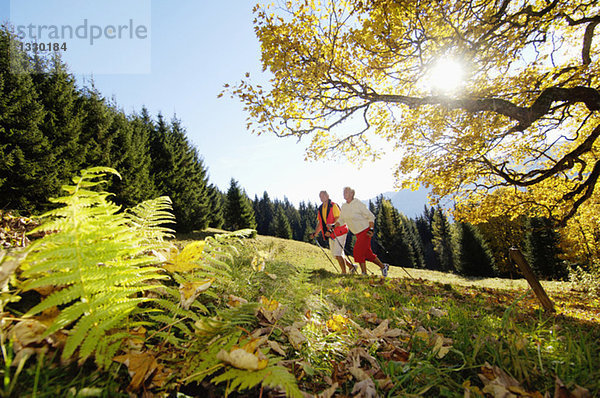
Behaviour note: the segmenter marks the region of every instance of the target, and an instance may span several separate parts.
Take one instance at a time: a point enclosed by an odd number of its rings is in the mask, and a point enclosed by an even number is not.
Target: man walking
[[[342,274],[346,274],[346,263],[352,272],[356,271],[355,266],[343,256],[343,252],[347,236],[348,228],[345,224],[339,224],[334,227],[340,215],[340,209],[338,205],[330,200],[328,193],[325,191],[320,191],[319,196],[322,203],[318,209],[318,224],[316,229],[310,236],[312,240],[319,232],[329,240],[329,247],[333,256],[336,258],[341,268]]]

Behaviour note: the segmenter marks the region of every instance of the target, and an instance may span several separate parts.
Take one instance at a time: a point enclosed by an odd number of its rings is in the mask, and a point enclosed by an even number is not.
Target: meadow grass
[[[375,381],[370,386],[379,396],[400,397],[481,397],[507,393],[519,397],[553,395],[559,379],[567,390],[574,391],[580,386],[592,396],[600,396],[600,304],[596,298],[586,296],[567,282],[542,282],[557,310],[554,314],[545,313],[525,281],[494,278],[465,278],[458,275],[417,269],[391,267],[388,278],[382,278],[378,267],[369,263],[369,276],[341,275],[335,261],[333,266],[319,247],[307,243],[264,236],[241,239],[242,245],[231,260],[232,282],[197,300],[209,309],[228,311],[222,298],[232,294],[256,304],[263,297],[279,302],[286,310],[269,338],[279,343],[286,353],[283,358],[302,390],[311,394],[353,396],[362,376]],[[125,367],[116,365],[107,372],[98,374],[91,365],[59,364],[56,359],[48,366],[40,366],[31,359],[18,377],[8,368],[4,370],[4,393],[13,379],[17,381],[14,391],[33,391],[35,396],[75,396],[84,392],[90,396],[124,396],[129,379]],[[183,247],[192,241],[225,232],[212,229],[177,237],[176,245]],[[187,391],[185,382],[178,379],[176,371],[167,390],[157,392],[158,396],[166,396],[174,391]],[[297,327],[305,341],[292,347],[285,331],[289,327]],[[187,367],[178,356],[175,346],[169,364]],[[208,389],[216,396],[227,392],[226,386],[214,385]],[[257,321],[251,316],[243,331],[249,334]],[[262,390],[253,389],[233,396],[257,396]],[[252,265],[257,258],[265,261],[265,269],[259,271]],[[495,379],[496,385],[488,386],[481,379],[486,375]]]
[[[388,319],[392,325],[406,331],[409,338],[405,347],[410,354],[406,362],[382,360],[382,367],[392,381],[394,389],[380,391],[386,396],[462,396],[467,390],[473,397],[482,392],[478,375],[487,364],[498,367],[515,379],[523,391],[549,393],[554,392],[557,377],[568,387],[585,386],[594,397],[600,394],[600,301],[579,292],[571,283],[542,281],[542,285],[555,305],[556,314],[545,313],[525,279],[510,280],[498,278],[469,278],[454,274],[419,269],[391,267],[388,279],[381,278],[378,266],[367,264],[371,276],[340,275],[339,270],[330,263],[321,249],[314,245],[271,237],[259,236],[252,243],[269,254],[270,261],[311,270],[313,292],[329,305],[329,311],[349,314],[365,327],[364,314],[375,314],[379,320]],[[418,330],[438,334],[451,342],[448,354],[442,358],[437,357],[429,342],[415,339]]]

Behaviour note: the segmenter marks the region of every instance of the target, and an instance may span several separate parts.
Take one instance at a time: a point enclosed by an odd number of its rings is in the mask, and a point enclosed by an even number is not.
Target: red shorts
[[[366,233],[369,231],[369,227],[356,235],[356,241],[354,246],[353,255],[355,261],[359,263],[363,263],[367,261],[367,260],[373,262],[378,258],[372,251],[371,246],[371,237]]]

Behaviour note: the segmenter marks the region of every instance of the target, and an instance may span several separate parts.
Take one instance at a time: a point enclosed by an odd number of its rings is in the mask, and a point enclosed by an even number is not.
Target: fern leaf
[[[251,371],[233,368],[230,368],[222,374],[213,378],[211,382],[217,384],[226,381],[230,382],[229,388],[234,391],[243,391],[261,385],[284,390],[287,397],[296,397],[300,398],[304,396],[297,385],[295,377],[284,367],[274,365],[275,360],[271,359],[268,366],[263,369],[255,371]]]
[[[163,226],[165,224],[175,224],[175,218],[172,213],[172,200],[167,196],[163,196],[158,198],[142,202],[133,208],[126,211],[126,216],[130,221],[133,229],[139,232],[148,240],[162,240],[174,236],[174,230]]]
[[[159,223],[173,218],[166,213],[171,206],[167,199],[160,199],[143,205],[137,220],[143,222],[143,226],[134,228],[131,218],[126,214],[116,205],[108,200],[110,194],[94,190],[106,182],[102,179],[108,174],[120,175],[113,169],[100,167],[83,170],[80,176],[73,178],[74,185],[62,187],[69,195],[51,201],[65,206],[47,212],[43,217],[50,220],[41,225],[38,230],[55,232],[31,244],[23,264],[24,288],[31,289],[38,286],[53,285],[65,286],[31,309],[27,315],[32,315],[54,306],[65,307],[48,330],[48,334],[74,324],[63,351],[63,358],[69,357],[80,346],[80,354],[85,357],[100,349],[105,350],[108,346],[99,342],[107,331],[115,327],[142,303],[149,300],[138,297],[141,292],[155,288],[146,282],[165,278],[160,269],[148,265],[155,263],[155,259],[147,254],[154,246],[162,244],[162,229],[152,230]],[[142,229],[152,231],[150,238],[141,233]]]

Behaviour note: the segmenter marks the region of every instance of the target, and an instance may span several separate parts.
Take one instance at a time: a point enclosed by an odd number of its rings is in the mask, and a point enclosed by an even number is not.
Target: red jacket
[[[321,229],[321,233],[325,238],[325,232],[329,229],[327,229],[326,225],[331,225],[335,223],[335,218],[332,210],[333,206],[339,206],[330,200],[329,200],[327,208],[326,221],[324,226],[322,215],[323,211],[322,213],[323,204],[320,205],[318,209],[318,219]],[[333,232],[335,236],[340,236],[348,232],[348,228],[345,224],[339,226],[335,228]]]

